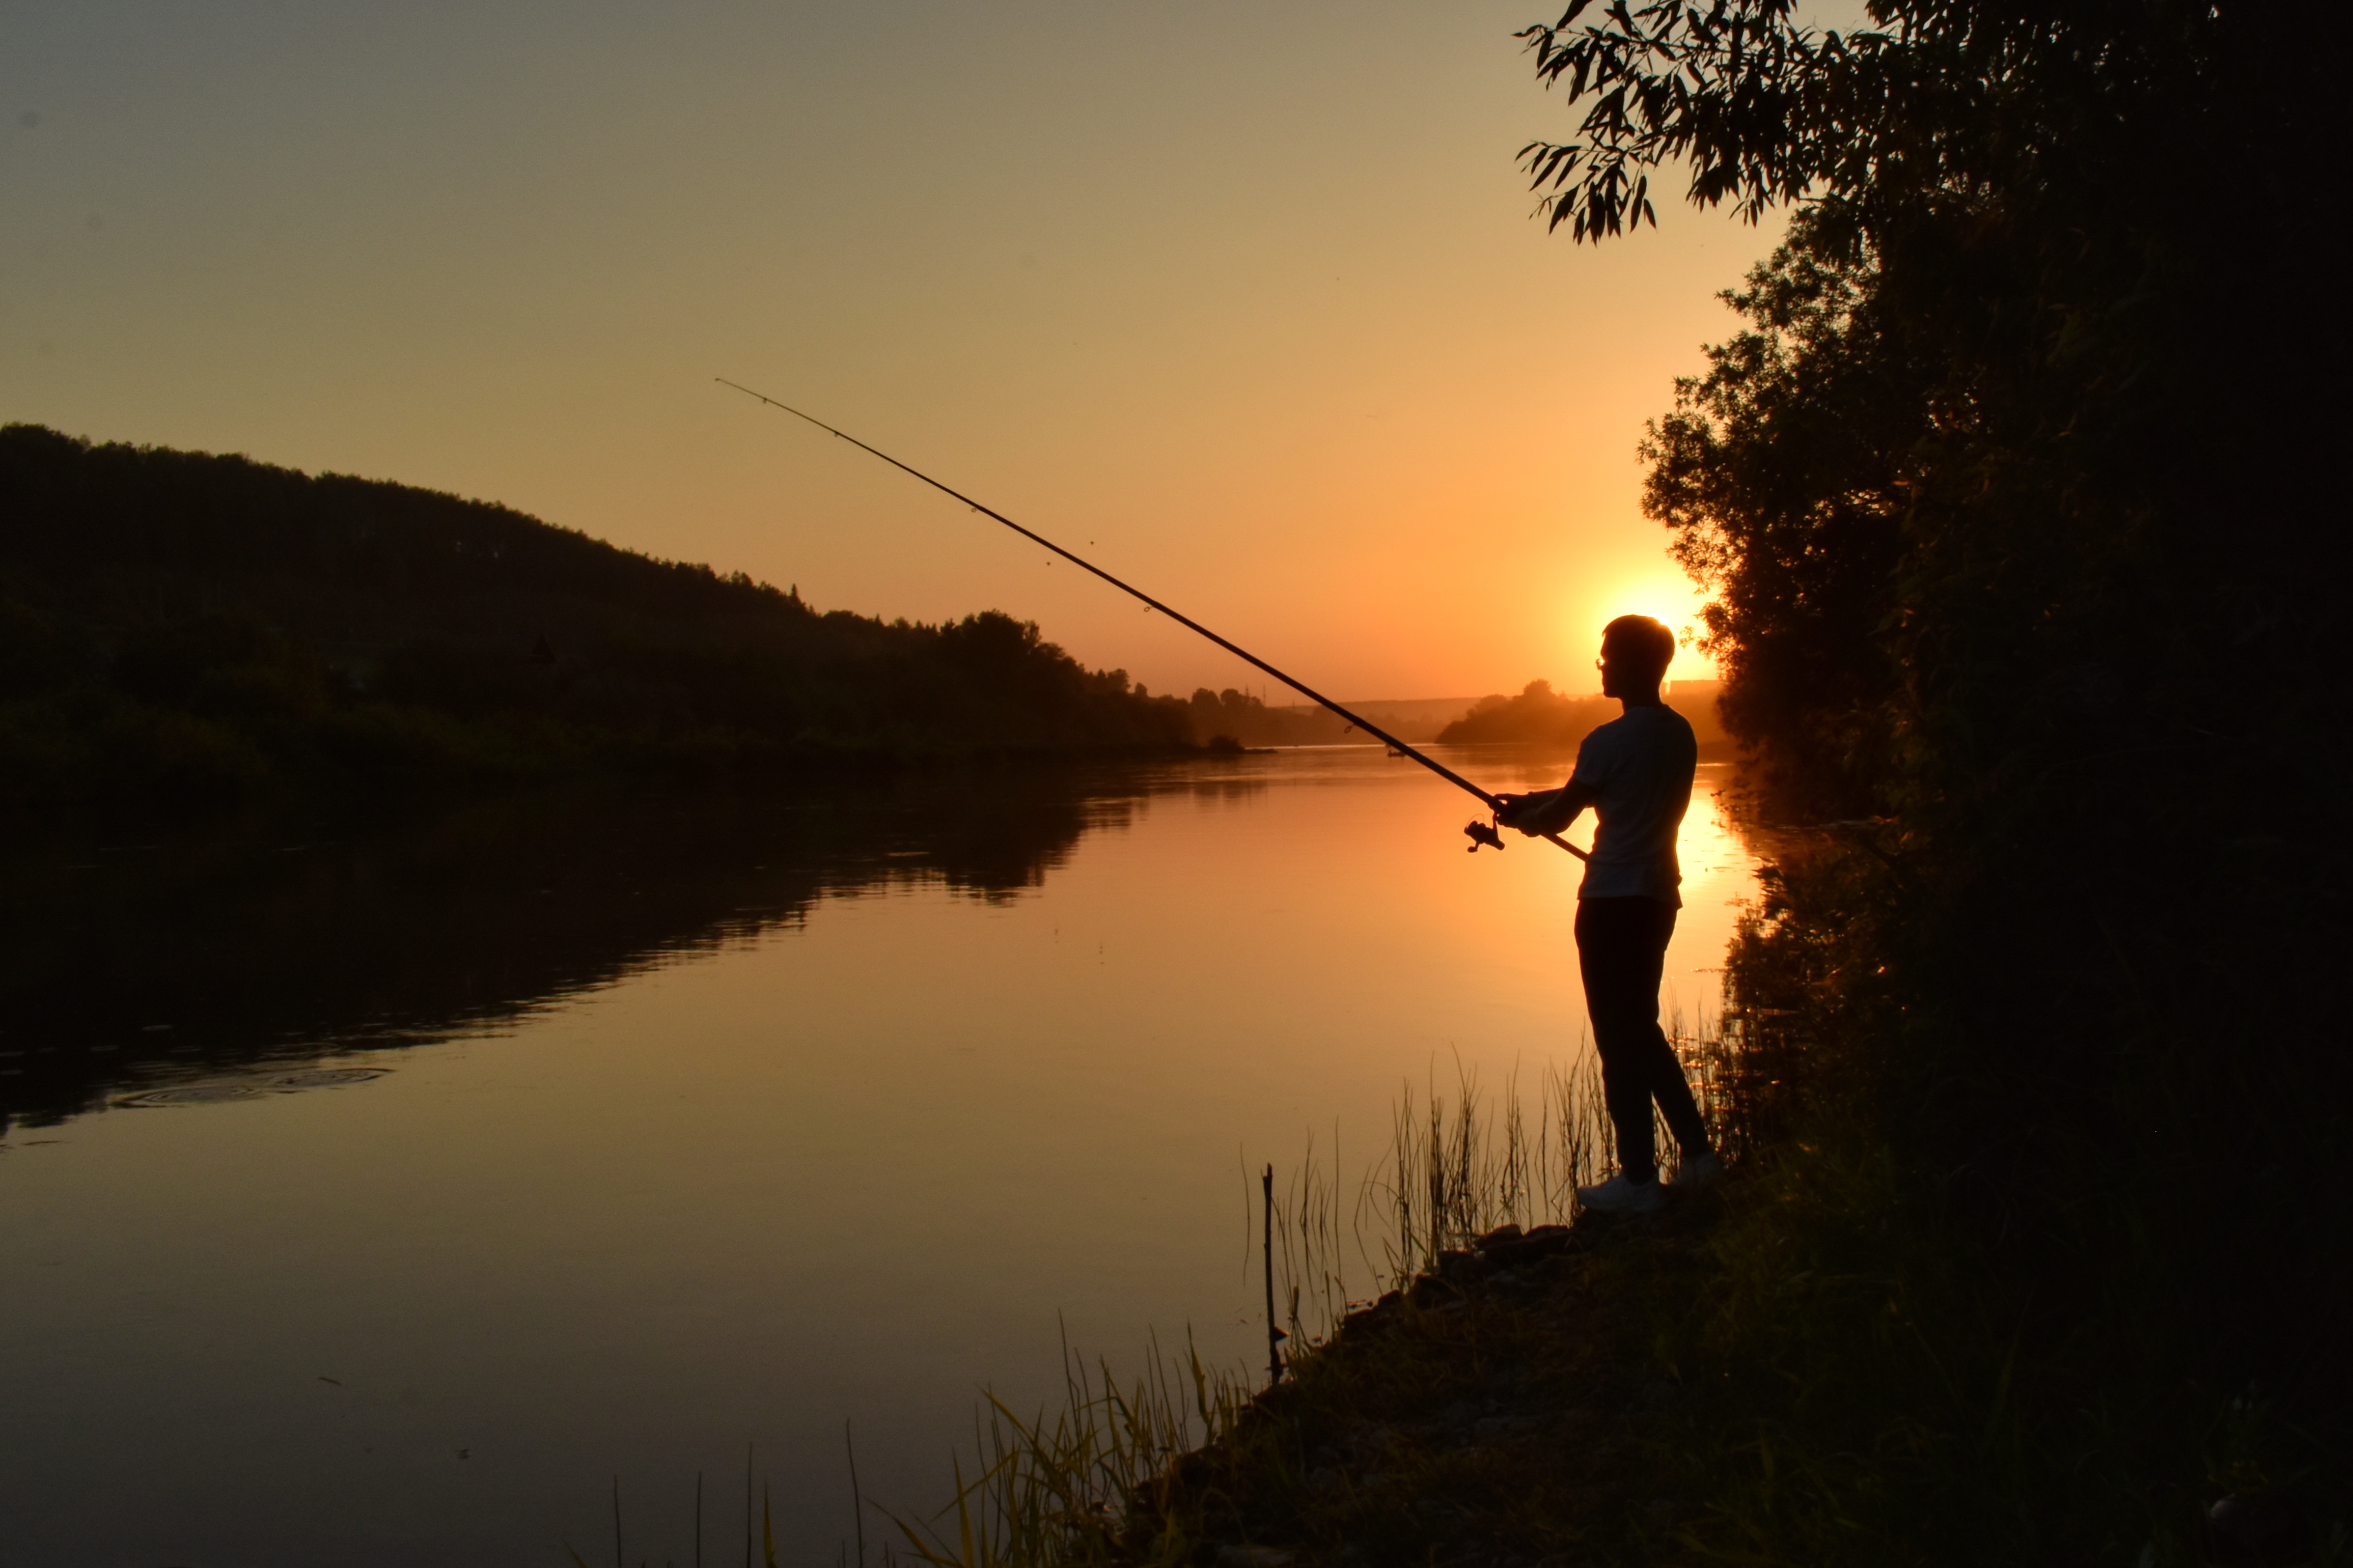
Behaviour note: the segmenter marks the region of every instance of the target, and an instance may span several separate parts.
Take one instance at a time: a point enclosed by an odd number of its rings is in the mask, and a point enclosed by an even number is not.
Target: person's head
[[[1625,616],[1609,622],[1604,630],[1600,664],[1604,695],[1622,700],[1654,698],[1675,651],[1674,635],[1665,625],[1647,616]]]

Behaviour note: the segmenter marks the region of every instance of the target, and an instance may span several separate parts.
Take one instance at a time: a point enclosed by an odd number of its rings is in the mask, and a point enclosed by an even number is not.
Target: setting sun
[[[1562,675],[1546,675],[1561,690],[1572,692],[1599,688],[1593,662],[1598,656],[1601,628],[1620,615],[1644,615],[1662,622],[1676,633],[1679,647],[1668,677],[1672,680],[1714,679],[1718,675],[1712,659],[1694,646],[1704,630],[1700,616],[1707,595],[1669,563],[1663,563],[1656,573],[1620,578],[1605,587],[1585,592],[1573,587],[1566,595],[1556,646]]]

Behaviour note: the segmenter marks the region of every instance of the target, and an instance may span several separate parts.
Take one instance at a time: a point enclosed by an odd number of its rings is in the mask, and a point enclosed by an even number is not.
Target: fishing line
[[[1481,800],[1493,813],[1502,810],[1502,799],[1348,709],[1219,634],[1069,550],[901,460],[806,413],[723,376],[714,381],[807,422],[856,447],[1020,534],[1165,615],[1384,742],[1397,754],[1407,757]],[[1502,849],[1504,845],[1494,823],[1472,822],[1464,830],[1474,854],[1482,846]],[[1552,833],[1540,836],[1582,860],[1589,858],[1588,852]]]

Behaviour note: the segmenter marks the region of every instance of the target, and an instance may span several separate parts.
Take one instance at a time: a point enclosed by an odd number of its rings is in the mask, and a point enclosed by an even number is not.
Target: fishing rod
[[[1397,754],[1411,759],[1482,802],[1493,814],[1502,812],[1503,798],[1483,789],[1440,763],[1219,634],[1065,548],[916,468],[806,413],[723,377],[713,377],[716,382],[808,423],[863,450],[1052,552],[1173,619],[1383,742]],[[1505,847],[1494,820],[1472,823],[1462,831],[1472,839],[1470,853],[1486,846],[1500,850]],[[1554,833],[1540,836],[1583,861],[1589,854]]]

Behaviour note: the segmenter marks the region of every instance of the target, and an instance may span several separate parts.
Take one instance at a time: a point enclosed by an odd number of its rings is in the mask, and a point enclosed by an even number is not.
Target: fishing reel
[[[1506,848],[1497,826],[1493,823],[1472,820],[1462,831],[1472,841],[1466,852],[1475,854],[1481,847],[1492,847],[1499,851]]]

